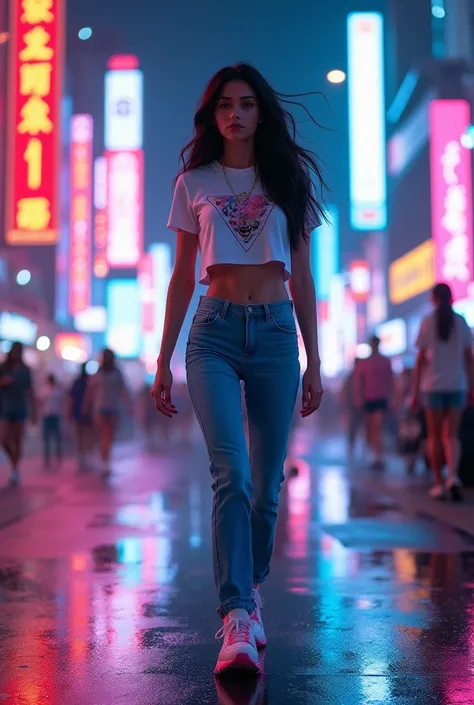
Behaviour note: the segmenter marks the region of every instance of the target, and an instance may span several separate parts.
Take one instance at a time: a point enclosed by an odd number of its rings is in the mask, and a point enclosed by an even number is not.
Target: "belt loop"
[[[266,322],[270,322],[271,320],[270,308],[268,304],[264,304],[264,308],[265,314]]]
[[[226,317],[229,306],[229,301],[225,301],[221,312],[221,316],[224,320]]]

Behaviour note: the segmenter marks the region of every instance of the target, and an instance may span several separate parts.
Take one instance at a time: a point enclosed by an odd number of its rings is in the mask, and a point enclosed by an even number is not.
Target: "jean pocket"
[[[203,327],[212,325],[216,321],[219,316],[218,311],[214,310],[210,311],[198,310],[195,314],[192,321],[192,327]]]
[[[271,321],[275,329],[281,332],[294,335],[297,333],[296,324],[293,314],[286,313],[284,314],[272,314]]]

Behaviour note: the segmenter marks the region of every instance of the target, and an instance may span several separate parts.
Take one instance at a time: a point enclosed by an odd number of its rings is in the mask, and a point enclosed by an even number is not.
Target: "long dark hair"
[[[454,313],[452,307],[452,293],[450,287],[444,283],[439,283],[432,289],[432,295],[436,308],[436,329],[438,338],[444,342],[448,341],[454,326]]]
[[[115,353],[109,348],[105,348],[102,353],[102,358],[100,368],[101,371],[108,372],[115,369],[116,365]]]
[[[10,350],[7,354],[4,363],[5,367],[12,368],[16,365],[25,366],[23,359],[23,345],[20,341],[16,341],[12,343]]]
[[[292,249],[296,249],[301,235],[306,239],[305,224],[316,223],[325,216],[323,209],[313,192],[311,173],[316,176],[320,194],[326,186],[315,155],[296,144],[296,124],[292,115],[282,106],[282,102],[297,103],[284,99],[293,97],[277,93],[254,67],[246,63],[239,63],[219,70],[211,79],[206,87],[194,118],[194,137],[183,149],[180,156],[183,165],[180,174],[221,160],[224,146],[223,139],[215,123],[214,114],[225,84],[237,80],[245,82],[255,91],[262,121],[255,134],[255,155],[257,171],[264,191],[272,201],[282,209],[287,219],[288,234]]]

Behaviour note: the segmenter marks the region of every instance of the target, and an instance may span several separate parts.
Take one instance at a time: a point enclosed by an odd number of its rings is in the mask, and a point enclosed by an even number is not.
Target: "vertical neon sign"
[[[386,227],[387,217],[386,197],[385,116],[383,46],[383,19],[380,13],[351,13],[348,17],[348,63],[350,169],[351,225],[356,230],[378,230]]]
[[[466,298],[474,277],[473,262],[472,152],[463,148],[460,140],[470,123],[471,117],[470,105],[466,100],[434,100],[430,107],[430,148],[432,235],[435,246],[435,279],[444,281],[450,285],[455,300]]]
[[[63,47],[63,16],[64,8],[62,0],[51,0],[41,2],[29,0],[10,0],[10,65],[9,122],[7,144],[8,151],[6,213],[6,242],[11,245],[48,245],[57,243],[60,224],[59,201],[61,94]]]
[[[70,314],[74,315],[90,306],[91,299],[91,231],[92,187],[92,156],[93,122],[91,115],[73,115],[71,123],[71,216],[70,239]]]

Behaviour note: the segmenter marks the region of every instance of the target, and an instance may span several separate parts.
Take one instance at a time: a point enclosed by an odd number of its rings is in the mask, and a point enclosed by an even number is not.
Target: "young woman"
[[[233,668],[259,671],[257,647],[267,643],[262,623],[259,585],[267,578],[272,553],[280,487],[300,375],[295,310],[305,344],[308,363],[303,379],[302,416],[307,417],[319,407],[322,396],[314,287],[310,266],[309,233],[320,224],[321,209],[312,190],[311,172],[323,183],[315,160],[294,142],[294,123],[265,79],[252,66],[241,64],[220,70],[209,82],[194,119],[195,137],[183,151],[183,169],[177,180],[168,226],[177,232],[176,261],[168,292],[164,332],[152,394],[158,411],[170,418],[177,412],[171,397],[172,381],[170,362],[195,286],[195,266],[198,249],[201,253],[200,282],[208,286],[207,295],[201,297],[189,334],[186,357],[189,392],[208,448],[214,498],[212,518],[214,573],[220,604],[218,613],[225,623],[216,636],[224,638],[216,667],[216,674]],[[241,380],[244,384],[251,450],[247,453],[241,403]],[[289,299],[285,283],[288,279],[293,302]]]
[[[79,466],[80,468],[84,467],[87,455],[91,453],[94,443],[92,421],[92,416],[90,412],[86,414],[84,412],[84,402],[87,390],[89,376],[87,372],[87,362],[81,365],[80,373],[73,382],[69,391],[69,417],[74,425]]]
[[[390,360],[380,353],[380,341],[377,336],[373,336],[370,341],[371,353],[369,357],[361,360],[356,370],[356,392],[358,399],[358,405],[362,410],[364,414],[367,444],[373,454],[372,469],[377,470],[384,469],[383,452],[383,431],[384,421],[393,397],[393,374]]]
[[[29,413],[34,424],[36,420],[36,406],[30,370],[23,361],[23,347],[21,343],[14,342],[2,365],[0,365],[0,416],[2,424],[2,446],[11,464],[11,471],[10,482],[14,485],[18,484],[20,480],[18,465],[22,455],[22,445],[24,430],[24,425]]]
[[[448,285],[441,283],[435,286],[432,292],[434,311],[423,320],[417,341],[418,353],[414,374],[412,408],[417,409],[421,407],[421,393],[423,393],[428,435],[428,451],[434,476],[435,483],[430,492],[431,498],[444,499],[445,489],[442,472],[443,466],[443,451],[448,467],[448,479],[446,487],[453,502],[462,499],[458,474],[458,467],[460,456],[459,431],[461,416],[466,403],[468,390],[472,396],[474,389],[473,340],[471,332],[464,318],[453,311],[451,290]]]
[[[54,374],[48,374],[45,386],[40,395],[40,404],[42,420],[43,444],[43,459],[45,468],[49,468],[51,456],[51,445],[53,441],[55,445],[55,454],[57,463],[61,463],[62,453],[62,419],[65,409],[65,399],[64,390],[57,382]]]
[[[104,348],[100,368],[92,378],[87,390],[84,405],[84,414],[87,415],[90,411],[92,406],[99,437],[100,450],[102,465],[102,473],[106,478],[111,474],[110,461],[111,447],[119,416],[122,402],[131,415],[131,404],[130,397],[121,372],[117,367],[114,351]]]

